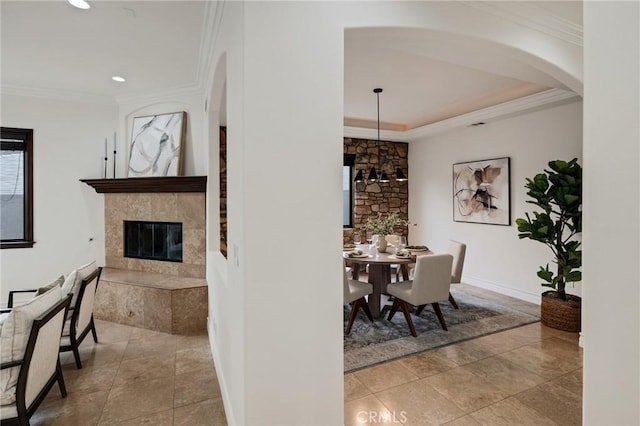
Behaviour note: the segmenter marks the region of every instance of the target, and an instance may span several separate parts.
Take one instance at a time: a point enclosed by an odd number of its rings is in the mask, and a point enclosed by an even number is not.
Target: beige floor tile
[[[82,393],[73,395],[69,394],[66,398],[61,398],[59,392],[54,388],[50,393],[56,394],[58,397],[45,400],[31,418],[31,426],[45,426],[95,425],[100,417],[108,395],[108,391],[102,391],[87,393]]]
[[[470,372],[492,384],[510,395],[515,394],[535,386],[545,381],[545,379],[508,360],[500,356],[494,356],[466,365],[461,368]]]
[[[463,365],[483,359],[494,355],[493,352],[477,344],[472,340],[439,348],[431,351],[436,355],[449,361],[453,362],[458,365]]]
[[[582,367],[558,378],[553,380],[552,382],[578,395],[582,395],[583,391],[583,372]]]
[[[168,353],[155,356],[151,356],[142,358],[126,359],[121,362],[113,383],[113,387],[119,387],[129,383],[137,382],[166,377],[172,377],[175,373],[175,353]]]
[[[419,354],[413,355],[400,359],[400,363],[418,377],[422,378],[437,374],[457,367],[457,364],[443,357],[438,355],[432,351],[428,351]]]
[[[139,417],[138,418],[116,423],[113,425],[122,426],[173,426],[173,410],[167,410],[160,412],[145,416]]]
[[[554,356],[557,358],[567,362],[571,366],[573,366],[572,370],[582,366],[583,355],[582,350],[577,344],[560,338],[556,336],[531,344],[531,346],[541,349],[546,353]]]
[[[515,349],[530,343],[530,340],[521,337],[517,335],[510,335],[508,331],[484,336],[473,340],[474,343],[483,349],[495,355]]]
[[[475,411],[490,404],[494,403],[507,397],[507,393],[501,390],[487,381],[480,378],[472,373],[461,368],[457,368],[440,374],[423,379],[433,386],[436,390],[452,401],[459,407],[466,412]]]
[[[391,413],[378,398],[373,395],[368,396],[354,400],[345,403],[344,426],[362,426],[369,425],[392,424],[394,420]]]
[[[445,424],[447,426],[480,426],[480,423],[479,423],[470,416],[472,415],[467,415],[462,417],[461,417]]]
[[[99,343],[113,343],[123,341],[127,341],[130,337],[135,328],[130,326],[99,320],[95,320],[95,322]]]
[[[547,382],[536,387],[515,395],[515,396],[521,403],[556,422],[561,425],[580,425],[582,422],[582,400],[581,395],[578,395],[557,384],[551,382]]]
[[[227,424],[223,404],[220,398],[206,400],[193,404],[180,407],[174,410],[174,426],[226,426]]]
[[[100,343],[96,344],[91,340],[90,344],[87,343],[87,338],[80,347],[79,352],[83,367],[96,366],[114,363],[119,364],[123,357],[124,352],[127,346],[127,341],[112,343]],[[60,360],[64,370],[76,368],[74,358],[72,352],[65,352],[60,354]]]
[[[387,363],[361,370],[354,373],[355,375],[370,391],[374,393],[412,381],[416,380],[419,378],[404,366],[399,360]]]
[[[354,373],[344,375],[344,398],[345,402],[360,398],[371,394],[371,391],[356,377]]]
[[[374,394],[389,410],[399,420],[404,424],[417,426],[438,425],[452,420],[465,414],[458,406],[434,389],[425,379],[422,379]]]
[[[515,425],[524,426],[554,426],[557,424],[543,415],[521,403],[518,399],[513,398],[509,398],[491,405],[475,412],[470,416],[482,425],[489,426],[511,426]]]
[[[124,386],[112,388],[110,392],[100,420],[100,425],[104,425],[129,420],[167,410],[173,408],[174,381],[174,377],[169,377],[165,378],[155,379],[139,382],[132,382],[128,383]]]
[[[561,376],[580,367],[582,364],[576,365],[575,361],[562,357],[559,358],[540,345],[534,343],[499,355],[505,358],[521,367],[534,373],[548,380]]]
[[[176,351],[176,374],[182,374],[192,372],[209,372],[214,370],[214,364],[211,352],[208,346],[202,346],[193,348],[180,350]]]
[[[89,366],[85,366],[79,370],[75,368],[75,363],[72,368],[63,370],[63,374],[66,387],[69,394],[80,393],[86,393],[109,390],[112,386],[115,377],[119,367],[119,363],[112,363],[103,365]]]
[[[519,338],[524,340],[528,343],[532,343],[538,341],[558,335],[560,331],[546,326],[539,322],[530,324],[521,327],[517,327],[506,332],[506,335],[512,338]]]
[[[131,339],[129,341],[123,356],[123,359],[143,358],[147,357],[176,352],[176,336],[162,333],[152,332],[148,330],[144,330],[154,334],[144,334],[141,338]]]
[[[210,347],[209,339],[207,334],[200,334],[196,335],[185,336],[177,335],[176,338],[177,350],[181,350],[186,349],[202,347],[203,346]]]
[[[210,399],[220,398],[221,394],[217,377],[214,371],[210,372],[199,371],[175,375],[174,407],[186,405]]]

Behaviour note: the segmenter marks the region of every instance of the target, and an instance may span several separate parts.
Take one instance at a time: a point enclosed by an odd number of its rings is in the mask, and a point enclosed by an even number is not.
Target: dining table
[[[415,257],[398,257],[394,254],[395,248],[389,247],[387,252],[379,253],[375,247],[372,248],[366,244],[356,245],[355,248],[363,253],[363,257],[345,257],[348,262],[352,264],[353,279],[358,281],[360,272],[360,265],[369,265],[368,270],[368,281],[373,287],[373,292],[368,298],[368,303],[372,316],[376,319],[380,318],[382,307],[381,299],[386,292],[387,286],[391,281],[391,265],[399,265],[404,280],[408,280],[408,265],[415,262]],[[430,250],[415,254],[431,254]]]

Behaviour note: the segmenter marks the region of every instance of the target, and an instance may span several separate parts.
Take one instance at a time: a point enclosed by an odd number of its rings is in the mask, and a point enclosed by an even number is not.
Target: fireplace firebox
[[[182,262],[182,223],[164,222],[132,221],[124,221],[124,257],[176,262]]]

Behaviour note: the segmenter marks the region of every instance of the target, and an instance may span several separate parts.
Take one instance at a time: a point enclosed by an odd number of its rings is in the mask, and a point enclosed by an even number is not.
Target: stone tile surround
[[[107,193],[105,197],[105,254],[107,267],[129,270],[151,272],[184,277],[204,278],[206,274],[206,244],[205,193]],[[123,226],[123,220],[178,222],[183,223],[183,262],[164,262],[152,260],[128,258],[124,257],[123,237],[124,233]]]

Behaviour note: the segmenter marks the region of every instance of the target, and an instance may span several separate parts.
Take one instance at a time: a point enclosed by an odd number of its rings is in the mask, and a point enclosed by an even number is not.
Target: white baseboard
[[[226,383],[224,372],[221,370],[216,370],[216,372],[221,393],[223,404],[228,425],[236,425],[236,423],[233,409],[231,405],[231,401]],[[214,345],[214,339],[212,333],[213,327],[208,318],[207,329],[209,337],[210,347],[214,360],[215,366],[222,366],[219,353],[217,352],[218,344]]]
[[[541,297],[540,293],[534,293],[521,290],[510,287],[507,285],[465,275],[462,278],[462,282],[474,286],[489,290],[535,304],[540,305],[541,301]]]

